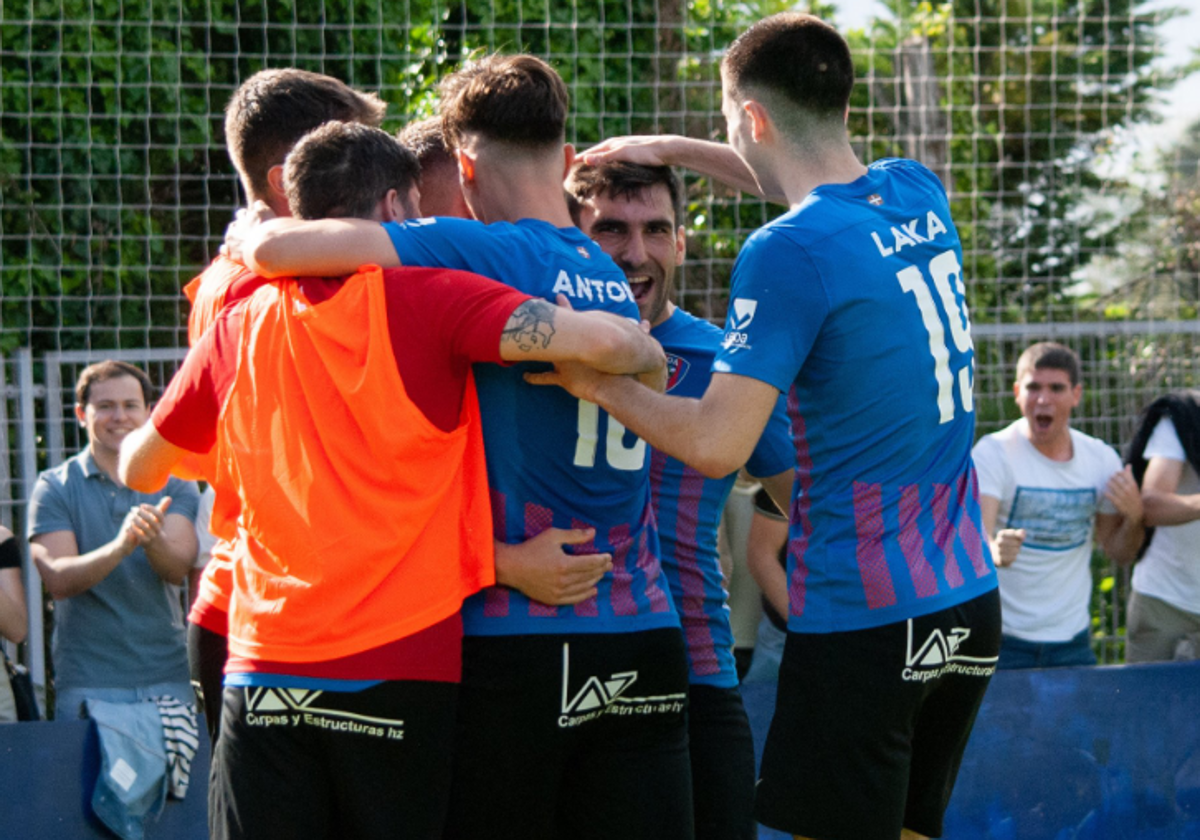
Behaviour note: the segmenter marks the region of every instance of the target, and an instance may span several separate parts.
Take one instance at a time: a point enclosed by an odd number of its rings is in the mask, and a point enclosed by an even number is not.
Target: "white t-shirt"
[[[1065,463],[1051,460],[1037,450],[1028,438],[1028,423],[1023,417],[1003,430],[980,439],[973,451],[981,494],[1000,500],[996,528],[1026,529],[1026,538],[1013,565],[997,569],[1002,607],[1002,633],[1034,642],[1066,642],[1090,626],[1091,573],[1090,568],[1096,514],[1117,512],[1104,494],[1109,479],[1123,467],[1115,451],[1102,441],[1071,429],[1073,457]]]
[[[1200,615],[1200,519],[1182,525],[1157,527],[1151,542],[1144,555],[1135,567],[1132,580],[1134,591],[1162,600],[1179,609]],[[1145,447],[1144,456],[1147,460],[1156,457],[1182,462],[1184,466],[1176,492],[1180,495],[1200,494],[1200,478],[1189,462],[1170,417],[1163,417],[1156,425]]]

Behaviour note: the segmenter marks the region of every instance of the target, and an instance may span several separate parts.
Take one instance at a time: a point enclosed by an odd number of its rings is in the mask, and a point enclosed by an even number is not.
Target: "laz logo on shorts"
[[[306,727],[342,733],[394,740],[404,740],[404,720],[376,717],[318,705],[317,701],[324,695],[324,691],[299,688],[254,687],[243,687],[245,709],[243,719],[246,725],[253,727]]]
[[[907,641],[906,662],[901,675],[903,680],[913,682],[925,682],[949,673],[957,673],[969,676],[989,676],[995,671],[996,657],[974,657],[958,652],[963,643],[971,636],[969,628],[955,627],[944,633],[940,628],[933,629],[923,643],[918,646],[914,644],[913,619],[907,621]]]
[[[638,671],[633,670],[614,673],[605,678],[590,675],[579,689],[572,694],[570,688],[570,643],[563,643],[563,671],[561,695],[561,714],[557,722],[560,728],[575,727],[606,715],[622,716],[673,713],[682,713],[685,707],[686,693],[680,693],[652,696],[627,696],[626,692],[638,680]]]

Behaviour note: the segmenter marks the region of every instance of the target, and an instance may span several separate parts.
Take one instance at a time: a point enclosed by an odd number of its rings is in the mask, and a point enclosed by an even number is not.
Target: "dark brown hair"
[[[293,68],[280,68],[260,71],[243,83],[230,99],[225,111],[225,130],[228,152],[252,198],[264,198],[269,194],[268,173],[273,166],[282,164],[288,152],[306,134],[323,123],[333,120],[376,126],[382,121],[387,105],[374,94],[359,92],[333,77]]]
[[[148,407],[154,401],[155,389],[148,375],[141,368],[126,362],[114,360],[105,360],[88,366],[80,373],[75,386],[76,403],[81,406],[87,405],[92,385],[97,383],[125,376],[130,376],[137,380],[141,386],[144,402]]]
[[[1079,356],[1070,348],[1056,342],[1039,342],[1028,347],[1018,359],[1016,369],[1016,381],[1020,381],[1022,377],[1033,370],[1050,369],[1063,371],[1067,373],[1072,387],[1079,385],[1081,378],[1081,364]]]
[[[285,189],[292,214],[301,220],[344,217],[371,218],[380,200],[393,188],[404,197],[419,178],[419,166],[415,155],[396,138],[380,129],[356,123],[328,122],[301,138],[286,159],[284,173]]]
[[[751,97],[748,90],[765,91],[782,97],[789,103],[817,116],[841,119],[847,105],[854,82],[854,68],[848,44],[835,29],[815,16],[797,13],[780,13],[764,19],[741,34],[728,49],[722,63],[727,88],[739,101]]]
[[[579,203],[598,195],[606,195],[611,198],[631,200],[658,185],[664,186],[670,195],[674,224],[682,224],[682,183],[671,168],[666,166],[649,166],[621,161],[614,161],[595,166],[581,163],[572,168],[566,183],[572,215],[578,225],[579,218]]]
[[[415,155],[422,171],[441,166],[457,166],[457,162],[451,149],[446,143],[443,131],[443,121],[441,117],[431,117],[410,123],[397,134],[397,139]]]
[[[565,84],[555,70],[542,60],[530,55],[507,56],[494,54],[485,57],[446,78],[440,87],[445,141],[452,147],[461,146],[464,133],[478,133],[487,139],[517,146],[540,148],[563,143],[570,97]]]

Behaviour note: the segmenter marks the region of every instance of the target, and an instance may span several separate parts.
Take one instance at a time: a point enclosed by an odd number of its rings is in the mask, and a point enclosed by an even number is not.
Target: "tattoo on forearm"
[[[516,309],[509,318],[501,337],[501,343],[514,342],[522,352],[528,352],[539,347],[543,349],[548,348],[555,333],[554,323],[557,307],[544,300],[535,299],[527,301]]]

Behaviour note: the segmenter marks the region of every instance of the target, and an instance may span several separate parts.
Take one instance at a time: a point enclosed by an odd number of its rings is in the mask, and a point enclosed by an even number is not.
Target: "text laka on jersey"
[[[553,288],[553,294],[563,294],[574,299],[601,302],[607,301],[618,302],[634,299],[627,281],[610,280],[606,281],[587,278],[575,273],[574,280],[567,271],[560,269]]]
[[[898,226],[891,226],[889,232],[882,235],[874,230],[870,234],[881,256],[889,257],[905,248],[932,241],[938,234],[946,232],[947,228],[940,218],[932,210],[927,213],[923,226],[921,218],[915,218]],[[884,241],[889,239],[893,242],[890,247]]]

